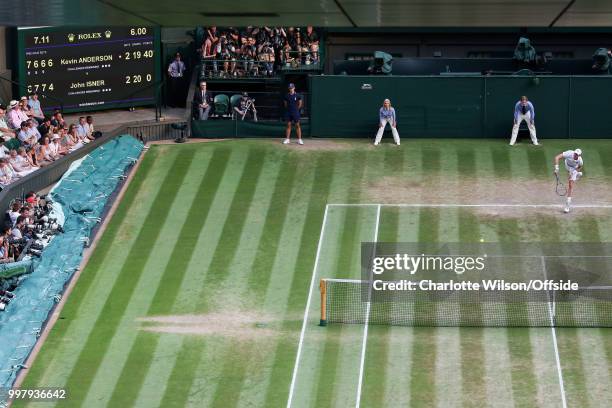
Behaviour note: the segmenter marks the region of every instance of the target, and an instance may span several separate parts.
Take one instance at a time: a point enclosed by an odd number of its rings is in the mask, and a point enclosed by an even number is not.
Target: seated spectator
[[[55,128],[67,126],[66,125],[66,124],[62,114],[60,110],[55,110],[51,122],[52,126],[57,127]]]
[[[85,138],[81,137],[77,131],[77,127],[79,127],[75,124],[71,124],[68,129],[68,134],[72,137],[72,141],[76,141],[75,145],[72,150],[76,150],[84,146],[84,144],[88,143],[89,141],[86,136]],[[84,141],[87,140],[87,142]]]
[[[64,147],[62,146],[61,141],[62,138],[57,134],[54,134],[51,139],[51,143],[50,143],[48,148],[50,157],[55,157],[55,161],[56,160],[67,153]]]
[[[11,150],[10,155],[9,162],[15,172],[15,175],[19,178],[23,177],[39,169],[39,167],[35,166],[31,159],[26,152],[25,148],[21,147],[17,150]]]
[[[201,120],[208,120],[208,119],[213,101],[213,97],[211,92],[207,90],[207,83],[204,81],[200,82],[200,86],[199,90],[195,92],[194,97],[194,103],[198,111],[198,119]]]
[[[7,122],[6,112],[6,108],[4,105],[0,105],[0,142],[4,142],[8,140],[16,137],[16,132],[10,128]]]
[[[9,157],[10,149],[8,148],[3,144],[1,145],[0,146],[0,158]]]
[[[68,133],[67,129],[65,127],[62,127],[58,128],[58,135],[60,138],[60,143],[63,148],[66,152],[66,153],[70,152],[72,148],[75,144],[75,142],[72,138]]]
[[[11,100],[9,104],[8,121],[8,125],[13,129],[20,129],[21,123],[27,121],[28,117],[19,107],[19,102],[15,100]]]
[[[16,179],[14,170],[9,163],[8,158],[2,158],[0,161],[0,186],[4,187],[10,184]]]
[[[36,145],[37,141],[37,136],[30,131],[29,121],[25,121],[21,123],[20,130],[18,134],[18,138],[23,145],[29,148],[31,148]]]
[[[36,162],[35,153],[35,149],[28,151],[23,147],[21,147],[17,149],[18,156],[22,157],[26,164],[27,165],[34,167],[35,169],[39,169],[39,167]]]
[[[52,128],[51,122],[51,118],[49,116],[45,116],[42,120],[42,123],[37,127],[38,133],[42,136],[40,137],[48,136]]]
[[[29,118],[27,119],[33,119],[34,115],[33,111],[28,104],[28,99],[26,96],[22,96],[20,99],[19,103],[19,107],[24,114]]]
[[[41,139],[41,135],[38,130],[38,124],[34,119],[30,119],[29,121],[28,119],[28,127],[29,127],[27,131],[28,135],[32,136],[36,141],[37,142]]]
[[[77,134],[76,129],[76,124],[71,124],[68,129],[68,130],[65,134],[64,138],[65,142],[65,146],[66,146],[69,153],[83,147],[83,143]]]
[[[33,114],[33,117],[37,122],[42,123],[45,116],[42,109],[38,94],[35,92],[31,93],[30,94],[28,104],[30,107]]]
[[[93,117],[89,115],[87,116],[86,117],[86,123],[90,137],[93,139],[95,139],[95,130],[93,122]]]
[[[56,160],[60,157],[58,153],[54,153],[50,146],[52,145],[48,136],[44,136],[41,143],[38,147],[36,153],[36,162],[39,166],[43,167],[51,163]]]
[[[79,123],[76,127],[76,132],[78,137],[84,144],[89,143],[92,139],[93,141],[93,137],[89,130],[89,126],[86,121],[86,118],[82,116],[82,117],[79,118]]]

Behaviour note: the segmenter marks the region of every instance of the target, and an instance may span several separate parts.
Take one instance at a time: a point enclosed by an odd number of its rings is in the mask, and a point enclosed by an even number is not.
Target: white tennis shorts
[[[569,179],[573,181],[577,181],[582,175],[582,172],[580,172],[574,168],[567,165],[566,166],[565,165],[566,169],[567,170],[569,175]]]

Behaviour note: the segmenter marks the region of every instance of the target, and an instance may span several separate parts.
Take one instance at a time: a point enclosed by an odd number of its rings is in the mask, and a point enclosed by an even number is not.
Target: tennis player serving
[[[563,157],[566,170],[568,171],[568,187],[566,201],[566,205],[564,209],[564,213],[570,213],[573,189],[576,182],[582,175],[583,164],[582,151],[578,147],[577,149],[564,151],[556,156],[554,160],[554,172],[558,177],[559,169],[559,162]]]

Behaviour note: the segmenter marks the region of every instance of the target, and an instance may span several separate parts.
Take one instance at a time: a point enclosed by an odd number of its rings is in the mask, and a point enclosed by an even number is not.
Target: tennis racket
[[[556,178],[556,184],[555,191],[557,195],[561,196],[565,196],[567,193],[567,189],[563,183],[561,181],[558,173],[554,173]]]

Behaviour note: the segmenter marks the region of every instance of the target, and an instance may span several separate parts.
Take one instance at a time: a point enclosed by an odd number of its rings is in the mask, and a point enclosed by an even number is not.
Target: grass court
[[[32,407],[54,406],[63,407],[287,407],[364,407],[397,406],[479,407],[483,406],[612,407],[612,329],[548,328],[458,328],[369,326],[365,336],[363,325],[319,325],[318,281],[321,277],[359,279],[361,241],[409,242],[612,242],[612,199],[609,186],[612,181],[612,146],[605,140],[544,140],[540,148],[524,142],[512,148],[498,140],[405,140],[400,148],[385,140],[377,149],[364,140],[307,140],[305,146],[283,146],[276,140],[243,140],[151,146],[27,376],[22,387],[66,387],[69,399],[55,403],[30,403]],[[555,154],[577,146],[584,150],[585,176],[578,182],[572,214],[561,214],[563,199],[555,194],[551,163]],[[407,205],[342,206],[338,203]]]

